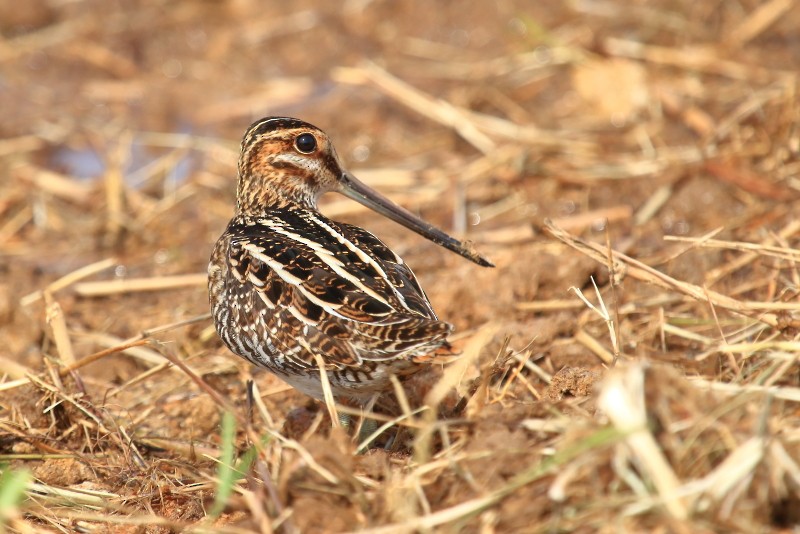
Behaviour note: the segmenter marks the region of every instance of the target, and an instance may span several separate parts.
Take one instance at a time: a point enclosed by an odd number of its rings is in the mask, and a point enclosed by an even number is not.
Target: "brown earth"
[[[0,513],[0,527],[15,532],[162,532],[189,530],[230,532],[455,531],[463,532],[620,531],[697,532],[790,530],[800,523],[799,257],[800,141],[798,89],[800,7],[796,1],[693,2],[365,1],[330,2],[33,0],[0,3],[0,464],[5,473],[29,472],[31,480],[19,505]],[[331,425],[326,409],[223,349],[209,320],[204,274],[211,247],[233,212],[238,140],[251,121],[266,115],[294,115],[326,129],[352,173],[446,231],[469,239],[498,267],[481,269],[340,197],[324,198],[323,213],[375,232],[413,267],[439,315],[456,326],[461,362],[417,377],[405,386],[413,405],[430,407],[404,420],[378,441],[393,445],[358,454],[352,437]],[[258,454],[218,516],[210,514],[221,485],[222,412],[235,411],[237,456],[259,442]],[[597,307],[599,294],[609,311],[606,319],[579,299],[578,290]],[[252,378],[259,401],[248,410],[246,382]]]

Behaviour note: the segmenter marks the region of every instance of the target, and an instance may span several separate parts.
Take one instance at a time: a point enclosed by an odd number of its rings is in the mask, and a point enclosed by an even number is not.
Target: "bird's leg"
[[[378,428],[378,421],[370,418],[362,417],[357,434],[357,441],[360,445],[363,444],[360,448],[365,450],[369,448],[377,436],[368,442],[364,443]]]
[[[340,412],[338,415],[338,419],[339,425],[346,429],[350,428],[352,424],[352,416],[349,414]]]
[[[358,452],[363,453],[369,448],[373,440],[364,443],[378,428],[378,421],[362,415],[359,419],[354,431],[356,441],[360,446]],[[342,427],[348,430],[353,427],[353,416],[346,413],[338,413],[339,422]],[[366,404],[358,405],[361,409],[363,414],[371,412],[377,399],[377,395],[369,400]]]

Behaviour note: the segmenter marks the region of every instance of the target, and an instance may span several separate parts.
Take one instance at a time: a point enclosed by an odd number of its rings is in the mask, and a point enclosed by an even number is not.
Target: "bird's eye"
[[[309,154],[315,151],[317,147],[317,140],[312,134],[308,133],[304,133],[295,138],[295,146],[298,151],[304,154]]]

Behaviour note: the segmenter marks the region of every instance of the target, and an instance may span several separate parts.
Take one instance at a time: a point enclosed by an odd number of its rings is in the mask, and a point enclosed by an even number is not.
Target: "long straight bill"
[[[468,259],[479,265],[487,267],[494,267],[494,264],[482,256],[468,245],[454,238],[416,216],[369,187],[346,171],[342,176],[342,187],[340,192],[350,198],[400,224],[416,232],[427,239]]]

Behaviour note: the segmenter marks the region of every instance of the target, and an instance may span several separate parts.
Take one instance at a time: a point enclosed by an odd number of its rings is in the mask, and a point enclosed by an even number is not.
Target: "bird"
[[[238,164],[238,181],[235,213],[213,248],[208,268],[209,300],[215,328],[228,349],[259,367],[266,368],[299,391],[318,400],[324,400],[323,372],[335,400],[345,405],[362,406],[392,388],[391,376],[406,377],[454,353],[447,339],[453,325],[439,319],[413,271],[398,254],[367,230],[327,218],[318,209],[318,198],[328,192],[338,192],[485,268],[495,266],[468,244],[455,239],[367,186],[344,168],[329,137],[317,127],[292,117],[267,117],[254,122],[243,136]]]

